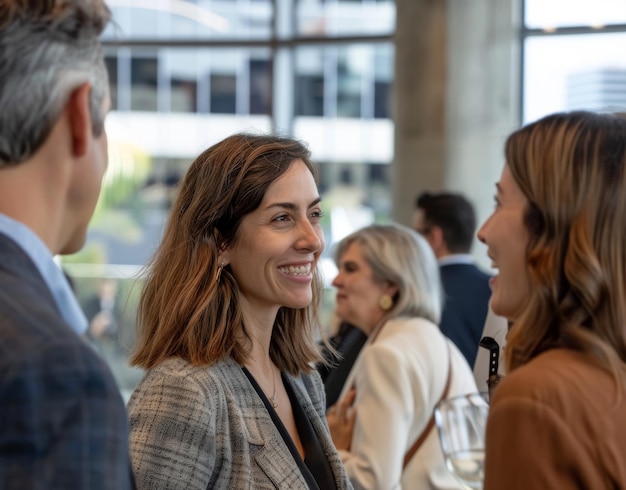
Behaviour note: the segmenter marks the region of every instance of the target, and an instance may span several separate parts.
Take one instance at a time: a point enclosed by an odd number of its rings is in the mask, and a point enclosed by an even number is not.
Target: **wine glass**
[[[435,418],[445,462],[447,467],[467,490],[482,490],[484,477],[485,433],[486,423],[489,410],[488,393],[470,393],[441,401],[435,408]]]

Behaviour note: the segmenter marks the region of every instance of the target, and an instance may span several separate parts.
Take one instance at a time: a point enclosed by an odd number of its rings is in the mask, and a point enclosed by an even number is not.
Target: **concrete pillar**
[[[396,0],[397,12],[395,42],[395,77],[393,91],[393,118],[395,127],[394,146],[394,159],[392,169],[392,211],[394,220],[407,225],[411,223],[415,194],[424,189],[441,188],[445,181],[445,100],[446,94],[447,34],[446,0]]]
[[[507,135],[519,125],[521,67],[520,54],[521,0],[448,0],[448,71],[446,105],[446,171],[444,188],[464,193],[476,205],[479,226],[493,210],[493,194],[504,163],[503,146]],[[473,252],[478,261],[488,265],[484,246],[476,241]]]
[[[506,137],[518,124],[520,92],[520,0],[396,0],[397,8],[396,50],[394,94],[395,152],[392,170],[393,196],[393,220],[411,225],[415,196],[423,190],[450,190],[463,193],[476,204],[479,222],[483,221],[492,209],[492,197],[503,163],[503,144]],[[478,244],[473,251],[478,260],[486,262],[484,250]]]

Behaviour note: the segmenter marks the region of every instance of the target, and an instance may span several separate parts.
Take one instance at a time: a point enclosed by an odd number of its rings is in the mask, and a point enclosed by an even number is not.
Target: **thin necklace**
[[[278,403],[276,401],[276,383],[275,374],[272,370],[273,386],[273,392],[272,396],[269,397],[269,400],[273,408],[277,408],[278,407]]]

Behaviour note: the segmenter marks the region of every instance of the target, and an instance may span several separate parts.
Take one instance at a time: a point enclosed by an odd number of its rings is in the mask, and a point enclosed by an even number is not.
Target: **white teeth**
[[[292,266],[280,267],[279,270],[284,273],[291,275],[308,275],[311,270],[311,264],[300,266]]]

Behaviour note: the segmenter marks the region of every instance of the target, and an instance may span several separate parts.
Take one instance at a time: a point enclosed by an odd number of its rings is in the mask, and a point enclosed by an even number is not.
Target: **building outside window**
[[[522,106],[523,122],[530,122],[552,112],[581,109],[596,110],[626,110],[626,59],[623,54],[626,49],[626,3],[612,0],[577,1],[557,0],[526,0],[524,20],[523,101]]]

